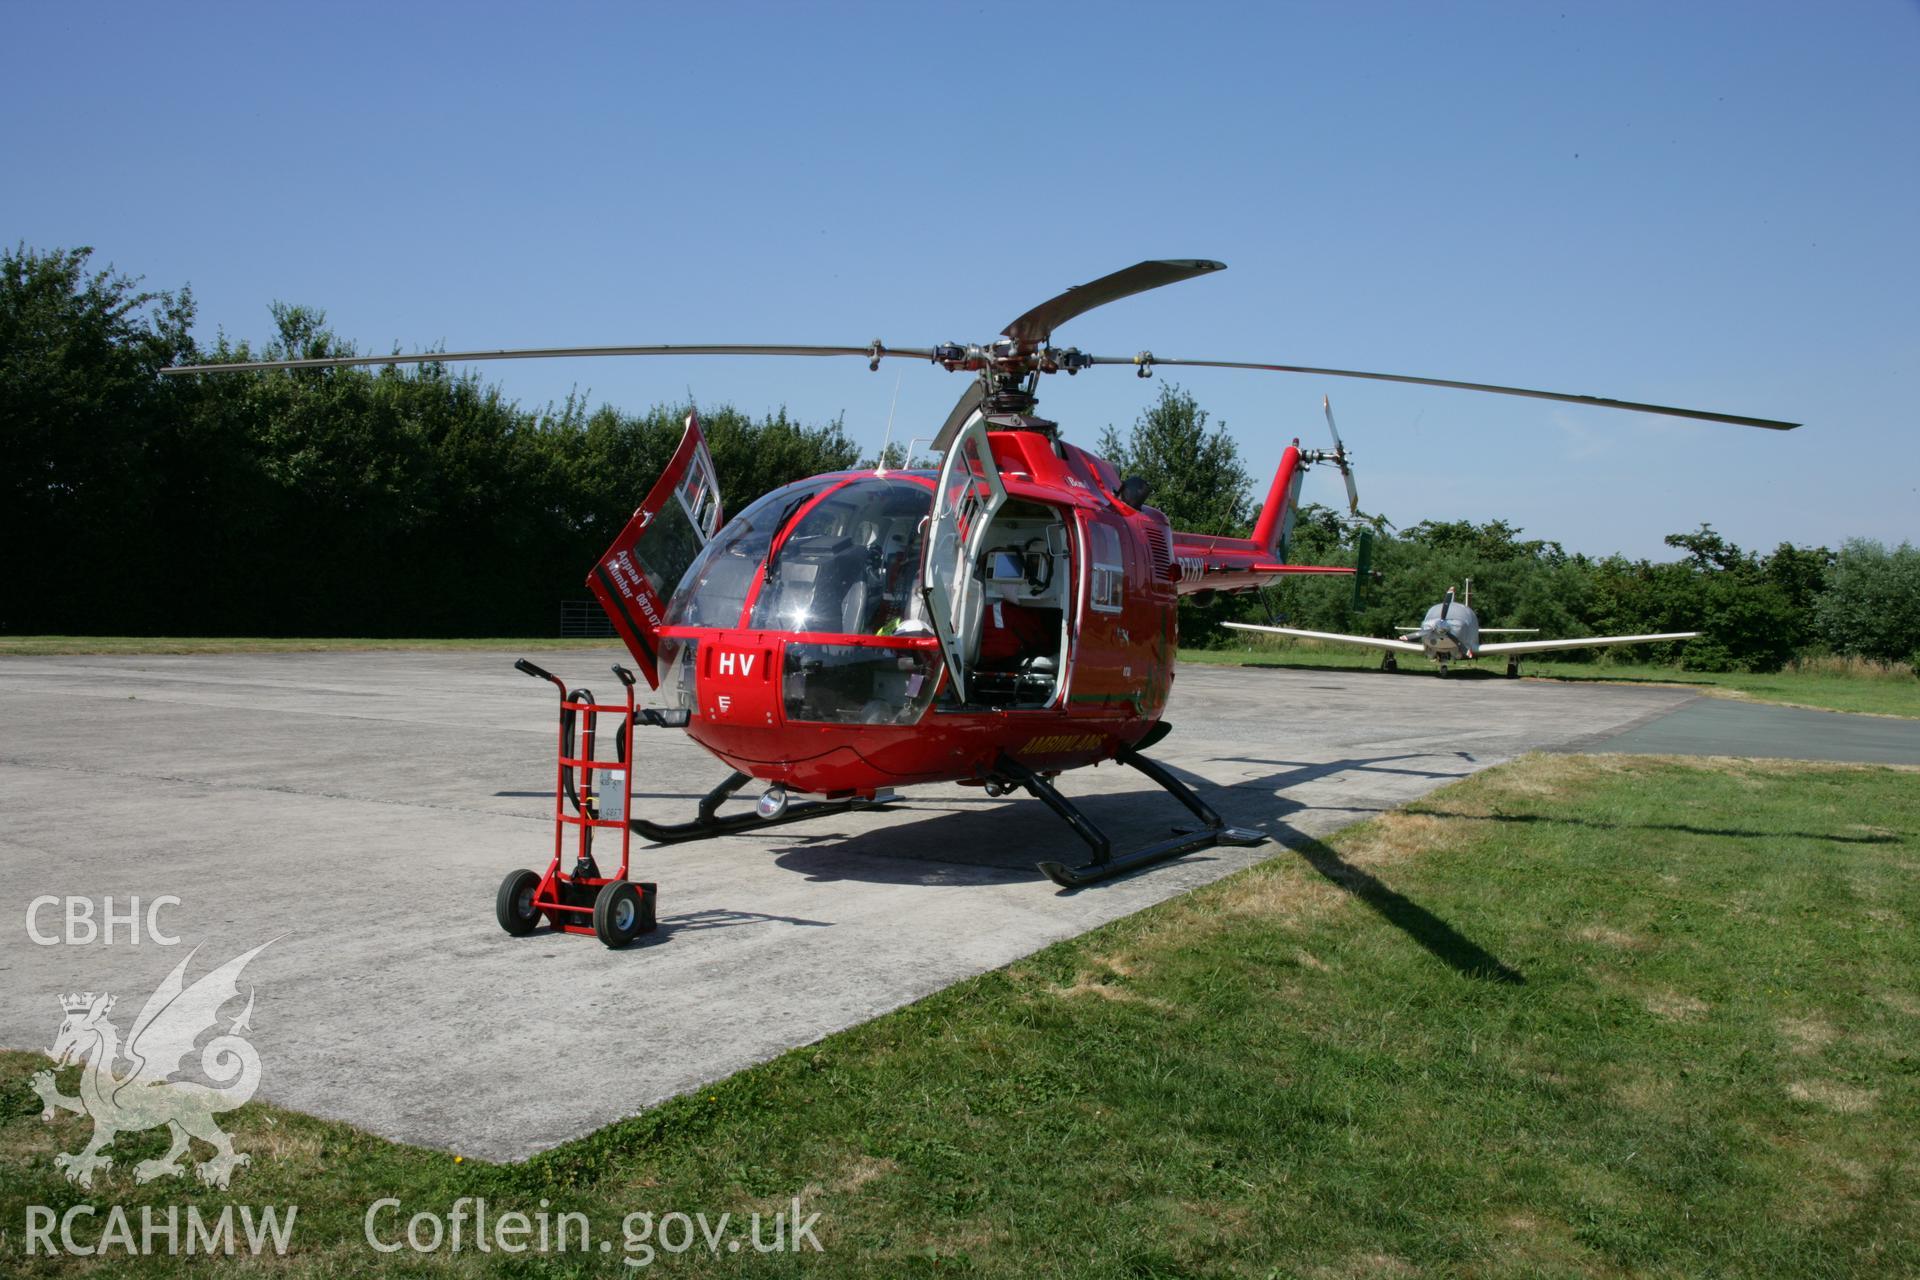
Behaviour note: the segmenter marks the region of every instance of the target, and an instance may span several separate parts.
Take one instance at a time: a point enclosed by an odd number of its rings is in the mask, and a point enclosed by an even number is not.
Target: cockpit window
[[[792,526],[771,564],[748,625],[757,628],[844,634],[929,634],[915,606],[921,540],[932,496],[925,484],[873,475],[853,481],[827,495]]]
[[[777,533],[808,501],[837,482],[834,477],[814,477],[771,491],[747,507],[719,531],[682,576],[666,611],[667,625],[738,627],[748,592]]]

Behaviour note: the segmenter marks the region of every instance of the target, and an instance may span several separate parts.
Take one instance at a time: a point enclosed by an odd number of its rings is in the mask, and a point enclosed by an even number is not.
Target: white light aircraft
[[[1431,607],[1419,626],[1400,628],[1400,639],[1350,635],[1267,625],[1227,622],[1222,625],[1233,629],[1366,647],[1384,651],[1383,670],[1396,670],[1399,654],[1423,654],[1437,664],[1441,676],[1447,675],[1451,663],[1500,656],[1507,657],[1506,677],[1517,678],[1522,655],[1586,648],[1685,640],[1697,637],[1699,632],[1668,633],[1480,643],[1482,634],[1533,634],[1535,629],[1481,627],[1470,605],[1471,579],[1461,599],[1456,602],[1454,589],[1448,589],[1445,599]]]

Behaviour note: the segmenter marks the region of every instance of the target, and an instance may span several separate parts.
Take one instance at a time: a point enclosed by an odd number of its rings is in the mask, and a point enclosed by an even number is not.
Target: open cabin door
[[[993,518],[1008,498],[991,452],[985,420],[977,412],[955,438],[941,465],[922,553],[921,586],[930,621],[941,645],[957,698],[965,701],[968,669],[979,646],[985,596],[977,572]]]
[[[712,460],[695,414],[689,414],[684,434],[669,463],[634,514],[588,577],[587,583],[640,668],[650,687],[658,688],[658,629],[664,624],[667,602],[682,576],[722,523],[722,506]]]

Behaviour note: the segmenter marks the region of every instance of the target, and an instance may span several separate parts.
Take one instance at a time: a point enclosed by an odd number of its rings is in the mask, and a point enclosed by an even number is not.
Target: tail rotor
[[[1311,461],[1329,463],[1338,469],[1344,482],[1348,498],[1348,526],[1356,531],[1356,567],[1351,608],[1357,613],[1365,607],[1365,589],[1371,577],[1372,552],[1376,530],[1386,523],[1383,518],[1368,515],[1360,511],[1357,487],[1351,456],[1345,447],[1332,412],[1329,397],[1323,396],[1323,409],[1334,448],[1330,451],[1322,450],[1309,456]]]
[[[1360,518],[1357,487],[1349,457],[1339,434],[1330,405],[1330,398],[1323,395],[1323,408],[1334,447],[1329,459],[1341,471],[1349,499],[1349,516],[1355,518]]]

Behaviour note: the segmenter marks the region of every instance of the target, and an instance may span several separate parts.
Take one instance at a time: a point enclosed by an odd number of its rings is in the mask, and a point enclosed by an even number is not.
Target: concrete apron
[[[513,652],[0,659],[0,861],[6,887],[0,945],[0,1045],[46,1049],[58,1031],[61,993],[111,990],[123,1038],[150,992],[197,946],[187,981],[272,938],[243,974],[239,994],[256,993],[249,1037],[264,1065],[259,1097],[401,1140],[494,1159],[518,1159],[1273,855],[1281,848],[1215,849],[1109,884],[1064,894],[1033,869],[1039,858],[1084,862],[1084,846],[1038,803],[949,785],[914,790],[895,811],[841,815],[752,835],[636,853],[635,876],[661,882],[661,929],[625,952],[545,930],[512,939],[493,920],[494,889],[512,867],[543,868],[551,851],[552,690],[512,671]],[[1324,834],[1514,755],[1642,722],[1693,700],[1684,690],[1386,677],[1377,673],[1183,667],[1168,715],[1176,731],[1151,754],[1191,781],[1227,820],[1287,840]],[[1123,849],[1161,837],[1187,814],[1133,771],[1107,766],[1060,779]],[[726,770],[677,732],[644,733],[636,810],[679,821]],[[173,894],[157,922],[178,946],[146,938],[39,945],[27,935],[28,904],[40,894],[91,900],[94,919]],[[614,651],[530,655],[610,699]],[[34,917],[42,936],[63,934],[63,906]]]

